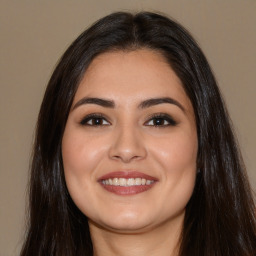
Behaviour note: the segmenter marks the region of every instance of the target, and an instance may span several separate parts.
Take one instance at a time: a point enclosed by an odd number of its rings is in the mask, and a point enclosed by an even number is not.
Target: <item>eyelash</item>
[[[149,117],[149,120],[144,123],[144,125],[149,126],[157,127],[158,128],[162,128],[170,126],[175,126],[178,124],[177,123],[170,115],[163,113],[157,113],[159,114],[155,114]],[[80,122],[81,125],[88,126],[95,126],[93,127],[100,126],[106,126],[111,124],[106,118],[105,116],[99,113],[92,113],[94,114],[90,114],[83,118]],[[162,123],[158,124],[148,124],[152,122],[157,122],[155,121],[159,121]],[[100,121],[99,122],[98,124],[92,123],[96,121]],[[104,122],[107,122],[107,124],[104,124]]]
[[[150,117],[149,121],[145,122],[144,125],[157,127],[158,128],[164,128],[170,126],[176,126],[177,124],[177,123],[170,115],[163,113],[156,113],[158,114],[154,114],[151,116]],[[150,123],[150,125],[147,123],[153,122],[159,120],[158,121],[164,122],[164,124],[155,124],[151,125]],[[167,125],[166,123],[167,121]]]
[[[83,118],[80,122],[81,125],[90,126],[105,126],[110,124],[109,120],[108,122],[106,118],[106,117],[101,114],[97,113],[92,113],[94,114],[90,114]],[[93,122],[93,120],[96,121],[96,120],[100,120],[102,122],[107,121],[108,124],[101,124],[103,123],[97,124],[89,124],[89,121]]]

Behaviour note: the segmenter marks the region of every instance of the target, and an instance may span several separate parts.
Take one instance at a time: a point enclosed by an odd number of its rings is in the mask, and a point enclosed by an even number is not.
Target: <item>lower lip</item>
[[[149,185],[140,185],[125,187],[126,186],[121,186],[105,185],[101,183],[101,184],[103,187],[105,189],[110,192],[115,194],[124,196],[127,195],[133,195],[141,193],[147,191],[153,187],[155,183],[155,182]]]

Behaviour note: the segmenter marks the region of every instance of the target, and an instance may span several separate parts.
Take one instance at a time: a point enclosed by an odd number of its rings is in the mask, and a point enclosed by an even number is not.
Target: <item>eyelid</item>
[[[177,124],[177,123],[172,116],[166,113],[154,113],[148,117],[146,122],[144,122],[144,126],[161,127],[176,126]],[[82,125],[87,126],[106,126],[111,125],[111,123],[107,117],[101,113],[90,113],[81,119],[79,123]],[[108,123],[106,124],[89,124],[88,122],[93,119],[100,119],[106,122]],[[151,122],[155,119],[162,119],[165,123],[166,121],[169,123],[165,124],[158,124],[160,125],[154,124],[149,124],[149,122]]]
[[[111,125],[111,123],[108,119],[107,117],[100,113],[92,113],[90,114],[89,114],[82,118],[80,122],[78,122],[82,125],[87,126],[104,126]],[[93,119],[100,119],[104,120],[109,124],[104,124],[98,125],[88,124],[88,121]]]
[[[177,125],[177,121],[175,121],[175,120],[171,115],[164,113],[157,113],[150,115],[147,119],[147,120],[144,124],[144,125],[149,126],[157,127],[161,127],[176,126]],[[158,125],[149,125],[148,123],[154,120],[155,119],[162,119],[168,122],[168,124]]]

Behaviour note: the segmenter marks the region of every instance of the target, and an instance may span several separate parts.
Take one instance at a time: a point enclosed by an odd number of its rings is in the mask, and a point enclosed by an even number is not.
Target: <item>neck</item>
[[[150,229],[143,231],[136,231],[132,233],[127,233],[114,231],[103,228],[99,226],[91,221],[89,221],[91,236],[93,244],[94,252],[94,256],[138,256],[136,255],[144,256],[148,255],[155,256],[177,256],[179,248],[179,241],[182,229],[183,222],[183,218],[174,223],[170,223],[166,222],[155,228]]]

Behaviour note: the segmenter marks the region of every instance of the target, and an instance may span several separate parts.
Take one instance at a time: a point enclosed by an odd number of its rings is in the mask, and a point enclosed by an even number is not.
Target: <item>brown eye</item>
[[[163,114],[159,114],[161,115],[158,115],[151,117],[151,119],[144,124],[147,126],[161,127],[171,126],[175,126],[177,124],[176,121],[174,121],[169,115]]]
[[[108,125],[108,122],[102,118],[92,118],[86,123],[89,125],[96,125],[94,126],[101,125]]]
[[[166,120],[162,118],[156,118],[152,119],[149,123],[148,121],[148,125],[152,125],[156,126],[163,125],[169,125],[169,122]]]
[[[80,122],[82,125],[93,126],[103,126],[110,125],[110,123],[103,117],[99,115],[91,115],[87,116]]]

